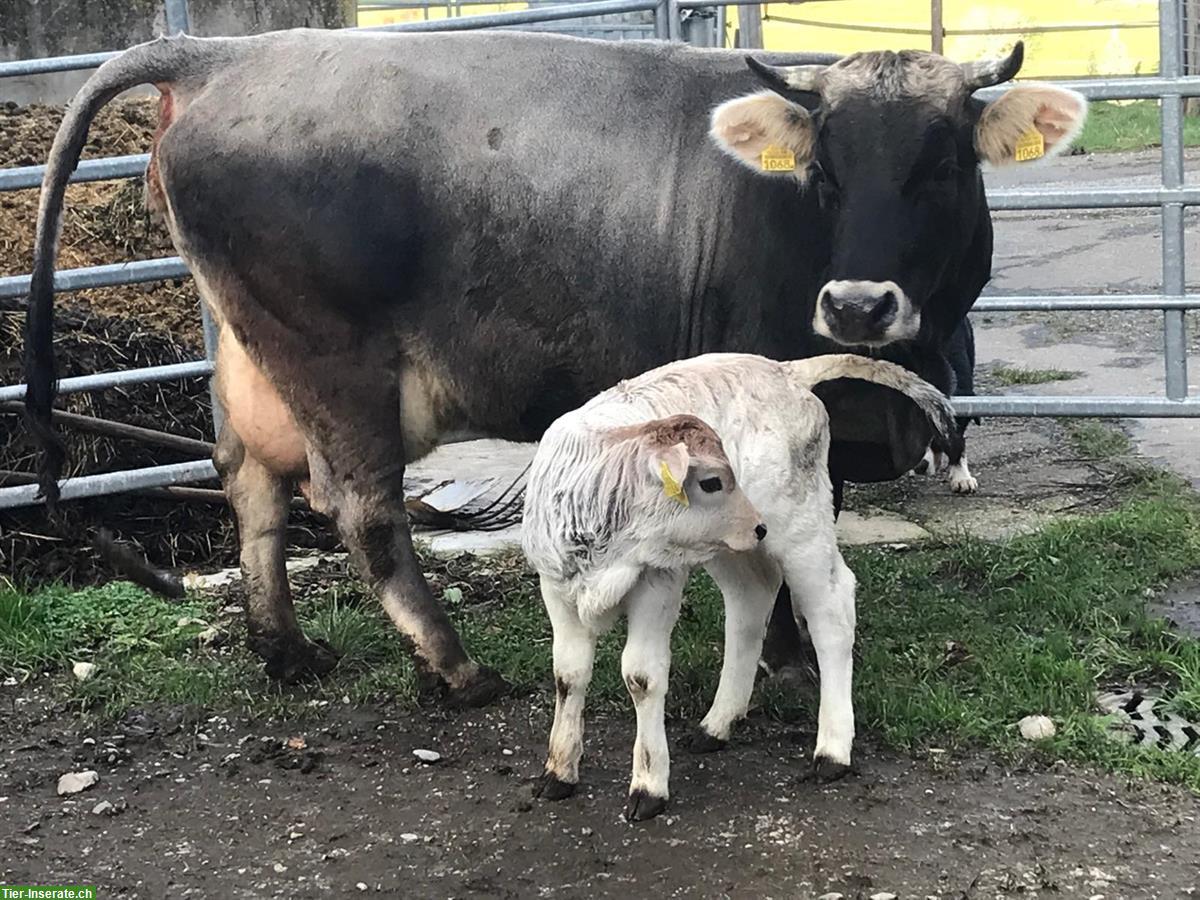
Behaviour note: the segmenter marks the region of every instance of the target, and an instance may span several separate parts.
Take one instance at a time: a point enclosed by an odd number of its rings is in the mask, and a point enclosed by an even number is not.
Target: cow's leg
[[[535,794],[548,800],[564,799],[574,793],[578,783],[579,764],[583,750],[584,712],[586,692],[591,679],[597,634],[580,620],[574,599],[562,583],[543,577],[541,581],[542,597],[553,629],[553,662],[556,693],[555,712],[544,773],[535,789]]]
[[[691,742],[693,752],[708,752],[723,748],[728,743],[733,723],[746,715],[751,697],[767,619],[780,588],[782,579],[779,566],[762,550],[756,552],[724,555],[712,561],[706,568],[723,595],[725,611],[725,638],[723,664],[719,683],[712,705]]]
[[[849,770],[854,732],[854,716],[851,692],[853,667],[852,655],[856,624],[855,597],[856,580],[832,539],[824,548],[806,547],[803,553],[794,553],[784,563],[785,576],[792,589],[796,618],[803,616],[807,622],[818,661],[820,678],[820,699],[817,741],[813,759],[814,772],[820,780],[832,780]]]
[[[622,656],[622,675],[636,708],[637,732],[633,755],[633,769],[628,799],[624,814],[627,821],[641,821],[658,815],[665,809],[669,794],[669,753],[665,729],[665,702],[669,679],[671,634],[679,613],[685,577],[680,573],[663,573],[640,580],[626,600],[628,623],[627,641]]]
[[[239,534],[240,558],[247,598],[246,616],[249,647],[264,660],[267,675],[290,682],[327,673],[336,665],[337,655],[327,643],[309,641],[302,632],[294,610],[285,567],[286,526],[292,491],[291,482],[273,473],[249,453],[228,421],[222,428],[214,453],[214,464],[221,476],[225,491],[236,518]]]
[[[449,701],[454,705],[473,706],[487,704],[507,687],[497,672],[479,665],[468,655],[443,606],[434,597],[426,581],[413,544],[404,503],[402,449],[383,442],[384,460],[374,452],[381,448],[378,436],[388,434],[386,418],[342,423],[337,433],[345,443],[309,448],[310,500],[315,508],[333,519],[356,567],[379,598],[396,627],[412,641],[418,660],[443,679],[450,689]]]

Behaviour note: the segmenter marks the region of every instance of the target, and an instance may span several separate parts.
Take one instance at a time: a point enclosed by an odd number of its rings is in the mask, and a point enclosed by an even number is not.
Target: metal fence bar
[[[1200,417],[1200,399],[1185,399],[1187,391],[1184,310],[1200,308],[1200,295],[1186,293],[1184,281],[1183,208],[1200,204],[1200,188],[1184,185],[1181,118],[1183,98],[1200,96],[1200,76],[1181,77],[1180,0],[1160,0],[1161,73],[1155,77],[1055,80],[1056,84],[1078,90],[1091,100],[1162,98],[1163,176],[1161,185],[1147,188],[1050,190],[1014,189],[989,192],[989,203],[994,210],[1161,208],[1163,231],[1163,294],[1010,295],[981,298],[973,309],[980,312],[1073,310],[1163,310],[1168,397],[955,397],[955,408],[962,415]],[[597,0],[504,13],[360,28],[354,30],[396,32],[452,31],[515,26],[628,12],[653,11],[656,36],[677,41],[681,35],[680,10],[757,4],[758,0]],[[63,483],[65,499],[213,478],[211,464],[206,461],[76,478]],[[179,258],[174,257],[123,264],[80,268],[55,273],[56,292],[184,277],[190,274]],[[61,393],[210,375],[213,367],[208,360],[67,378],[58,385]],[[0,63],[0,78],[93,68],[120,54],[115,52]],[[139,176],[145,170],[146,154],[82,162],[70,180],[80,182]],[[45,166],[29,166],[0,171],[0,191],[40,186]],[[163,0],[168,33],[189,30],[187,0]],[[34,502],[35,486],[0,489],[0,509]],[[29,276],[0,277],[0,299],[20,297],[28,292]],[[0,401],[22,399],[25,385],[0,387]],[[982,99],[994,99],[1006,89],[994,88],[976,93]],[[211,347],[211,321],[206,321],[206,345]],[[1095,25],[1063,26],[1082,31]]]
[[[81,162],[71,177],[71,183],[90,182],[142,176],[149,159],[148,153],[115,157],[109,157]],[[45,170],[45,165],[28,166],[0,169],[0,192],[36,188],[40,187]]]
[[[1059,190],[1028,188],[1020,188],[989,191],[987,195],[989,206],[994,210],[1096,209],[1103,208],[1146,208],[1174,204],[1185,206],[1200,206],[1200,186],[1159,187]]]
[[[971,312],[1056,311],[1106,310],[1117,311],[1181,309],[1200,309],[1200,295],[1167,296],[1159,294],[1095,294],[1091,295],[986,295],[977,300]]]
[[[1165,93],[1172,92],[1185,96],[1200,96],[1200,76],[1190,76],[1173,79],[1159,75],[1113,78],[1079,79],[1044,79],[1057,86],[1077,91],[1090,100],[1157,99]],[[1006,85],[978,90],[972,96],[988,101],[996,99],[1009,89]]]
[[[149,282],[190,277],[190,272],[179,257],[166,257],[125,263],[60,270],[55,273],[54,288],[55,292],[62,292]],[[31,275],[0,277],[0,299],[23,298],[29,293]]]
[[[0,62],[0,78],[13,77],[26,77],[35,75],[74,71],[96,68],[108,60],[119,56],[121,51],[106,52],[58,57]]]
[[[211,375],[213,371],[212,363],[207,360],[194,361],[64,378],[58,382],[58,394],[63,395],[129,385],[135,385]],[[0,386],[0,402],[24,400],[26,391],[26,384]]]
[[[218,477],[211,461],[201,460],[139,469],[89,475],[65,479],[59,482],[62,501],[144,489],[212,480]],[[0,510],[35,505],[40,502],[37,498],[39,491],[37,484],[0,488]]]
[[[659,7],[659,0],[594,0],[590,2],[575,3],[502,13],[469,16],[452,19],[434,20],[361,27],[353,30],[375,32],[421,32],[473,30],[606,15],[627,12],[650,11]]]
[[[1200,417],[1200,399],[1173,400],[1158,396],[1144,397],[998,396],[952,397],[955,413],[962,416],[1014,416],[1178,418]]]
[[[1184,182],[1183,137],[1183,97],[1176,91],[1171,89],[1164,92],[1161,102],[1162,182],[1165,189],[1178,189]],[[1185,255],[1183,207],[1181,203],[1163,201],[1161,215],[1163,283],[1163,295],[1182,294],[1185,290]],[[1165,310],[1164,315],[1164,357],[1167,397],[1177,401],[1188,394],[1186,323],[1183,310]],[[1182,76],[1182,10],[1180,0],[1160,0],[1160,74],[1168,78]]]

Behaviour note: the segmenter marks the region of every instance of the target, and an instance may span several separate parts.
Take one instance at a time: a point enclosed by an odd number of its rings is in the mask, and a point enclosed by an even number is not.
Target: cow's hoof
[[[289,638],[252,636],[248,640],[248,647],[264,660],[264,670],[269,677],[287,684],[293,684],[325,676],[337,666],[340,656],[328,642],[320,639],[310,640],[301,635]]]
[[[851,765],[839,763],[827,757],[819,756],[814,759],[811,769],[811,780],[821,784],[826,784],[840,779],[851,773],[853,769]]]
[[[560,801],[573,795],[577,788],[577,783],[569,783],[561,780],[555,775],[549,772],[544,772],[534,785],[534,796],[549,801]]]
[[[667,805],[667,798],[654,796],[641,789],[630,792],[624,812],[624,817],[628,822],[644,821],[657,816],[665,810]]]
[[[691,735],[686,744],[688,751],[695,754],[711,753],[725,749],[728,745],[728,741],[711,735],[700,726]]]
[[[957,475],[950,478],[950,483],[951,491],[956,494],[972,494],[976,492],[978,488],[978,482],[976,478],[972,476],[959,476]]]
[[[493,702],[509,691],[509,685],[497,671],[489,667],[480,666],[475,676],[460,687],[450,689],[447,695],[447,705],[462,708],[476,708],[485,706]]]

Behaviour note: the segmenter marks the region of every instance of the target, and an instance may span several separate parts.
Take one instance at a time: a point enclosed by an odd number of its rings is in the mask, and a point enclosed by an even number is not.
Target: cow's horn
[[[819,92],[820,79],[827,67],[822,65],[773,66],[762,63],[752,57],[747,57],[747,64],[766,85],[778,93],[785,94],[792,92]]]
[[[1015,76],[1022,66],[1024,50],[1023,41],[1017,41],[1012,50],[1005,58],[972,62],[962,64],[963,74],[968,92],[1007,82]]]

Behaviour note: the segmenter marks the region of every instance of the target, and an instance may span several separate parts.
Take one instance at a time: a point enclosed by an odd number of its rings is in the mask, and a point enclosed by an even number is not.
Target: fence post
[[[190,31],[190,18],[187,0],[165,0],[164,5],[166,24],[167,34],[186,33]]]
[[[761,49],[763,45],[762,16],[762,9],[759,4],[738,6],[739,39],[738,43],[739,47],[747,49]]]
[[[1165,89],[1161,99],[1162,181],[1165,188],[1180,188],[1184,182],[1183,132],[1183,99],[1177,87]],[[1184,208],[1181,202],[1166,202],[1161,205],[1163,294],[1179,296],[1185,293]],[[1166,396],[1174,400],[1186,399],[1188,392],[1186,323],[1184,310],[1164,310],[1164,352]],[[1166,78],[1179,78],[1182,74],[1182,0],[1160,0],[1160,75]]]
[[[164,8],[166,24],[167,34],[189,33],[191,27],[188,0],[164,0]],[[212,363],[215,358],[218,337],[216,328],[206,302],[201,298],[200,306],[205,354],[207,360]],[[209,391],[214,437],[219,437],[224,418],[224,413],[219,401],[215,388],[210,380]]]
[[[931,49],[933,53],[941,55],[944,53],[944,41],[943,0],[931,0],[931,23],[930,27]]]

